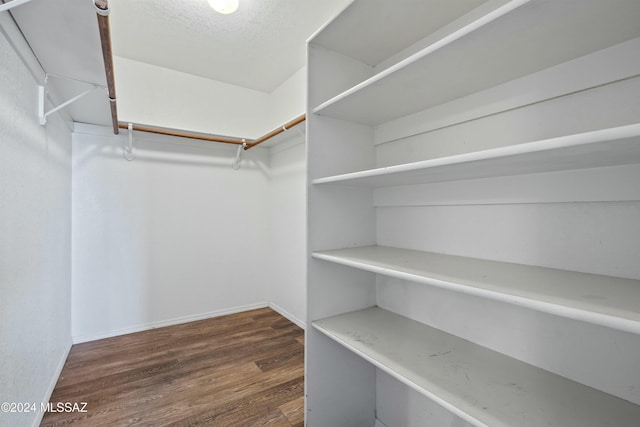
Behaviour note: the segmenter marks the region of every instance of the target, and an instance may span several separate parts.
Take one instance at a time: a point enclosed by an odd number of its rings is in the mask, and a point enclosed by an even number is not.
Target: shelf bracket
[[[32,1],[30,0],[14,0],[1,4],[0,5],[0,12],[7,11],[13,8],[14,7],[19,6],[26,3]]]
[[[39,85],[38,95],[39,97],[38,102],[39,122],[42,126],[46,125],[48,116],[58,111],[97,89],[105,89],[107,87],[79,80],[47,74],[46,73],[44,85]],[[91,88],[57,106],[46,112],[45,111],[46,85],[48,81],[49,77],[56,77],[72,81],[88,84],[92,86]]]

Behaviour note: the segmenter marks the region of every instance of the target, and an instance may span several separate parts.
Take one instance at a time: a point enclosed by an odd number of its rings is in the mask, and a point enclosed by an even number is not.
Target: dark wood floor
[[[40,426],[59,426],[72,424],[76,426],[164,426],[168,425],[191,426],[303,426],[303,369],[304,337],[301,329],[269,308],[240,313],[81,344],[73,346],[51,398],[51,402],[87,402],[86,413],[47,412]]]

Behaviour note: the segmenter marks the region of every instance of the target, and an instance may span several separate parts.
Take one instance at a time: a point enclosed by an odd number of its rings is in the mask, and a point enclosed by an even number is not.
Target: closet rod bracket
[[[103,0],[95,0],[94,3],[95,8],[98,15],[103,16],[109,16],[110,12],[110,9],[107,1]]]
[[[247,144],[245,139],[243,137],[242,141],[242,145],[239,145],[234,159],[232,162],[232,168],[237,171],[240,167],[241,157],[243,151],[247,149]]]
[[[127,127],[128,131],[128,146],[123,147],[123,154],[124,158],[128,161],[132,161],[136,158],[133,152],[133,125],[132,123],[128,123]]]

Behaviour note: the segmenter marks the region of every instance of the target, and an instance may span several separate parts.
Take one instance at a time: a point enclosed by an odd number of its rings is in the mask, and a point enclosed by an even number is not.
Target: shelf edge
[[[427,47],[368,79],[326,101],[312,109],[312,114],[321,114],[323,110],[352,95],[375,84],[390,75],[404,68],[438,50],[469,34],[531,1],[532,0],[513,0],[508,3],[499,7],[435,42]]]
[[[381,362],[358,349],[352,346],[348,343],[321,326],[316,324],[316,322],[312,322],[312,327],[337,343],[355,354],[389,375],[404,384],[431,400],[445,409],[476,427],[491,427],[487,424],[483,423],[461,409],[445,400],[436,394],[417,384],[408,378],[392,369]]]
[[[640,335],[640,321],[558,304],[476,287],[401,271],[388,268],[375,266],[367,263],[349,260],[335,256],[313,252],[312,257],[318,259],[387,276],[418,283],[465,294],[493,300],[561,317]]]
[[[312,184],[325,184],[369,178],[428,169],[437,167],[448,166],[508,157],[558,149],[582,146],[595,143],[635,137],[640,137],[640,123],[557,137],[507,146],[443,157],[416,162],[378,168],[313,179]]]

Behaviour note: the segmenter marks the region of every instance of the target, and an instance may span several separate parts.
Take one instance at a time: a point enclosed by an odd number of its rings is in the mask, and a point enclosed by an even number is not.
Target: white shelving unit
[[[434,400],[474,426],[518,427],[533,427],[543,425],[570,427],[637,426],[640,415],[640,407],[487,349],[385,310],[375,307],[313,322],[314,328],[412,388]]]
[[[614,4],[597,0],[441,0],[409,1],[356,0],[308,41],[308,222],[309,232],[306,426],[441,426],[445,418],[451,426],[637,426],[640,415],[640,203],[632,182],[640,182],[639,61],[627,55],[640,39],[640,1],[617,0]],[[499,184],[490,204],[482,202],[484,193],[473,194],[475,180]],[[490,230],[486,242],[456,232],[455,228]],[[534,196],[519,198],[516,186],[524,181]],[[581,72],[577,64],[590,64],[590,79],[573,78]],[[478,108],[478,99],[509,108]],[[598,188],[572,196],[581,183]],[[412,403],[428,399],[435,409]],[[452,190],[459,190],[453,198],[441,196]],[[386,374],[400,383],[391,387]],[[605,67],[597,61],[609,58]]]

